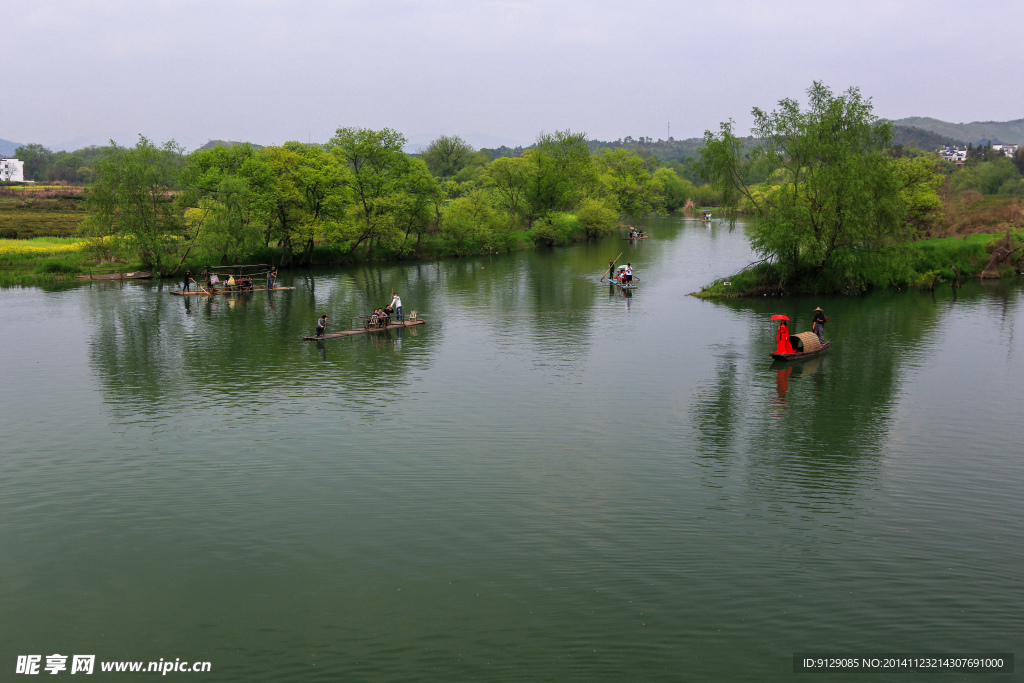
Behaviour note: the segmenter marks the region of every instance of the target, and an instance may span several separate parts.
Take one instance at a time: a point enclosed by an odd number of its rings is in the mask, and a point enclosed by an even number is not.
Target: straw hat
[[[822,309],[819,307],[817,307],[813,310],[817,311],[821,311]]]

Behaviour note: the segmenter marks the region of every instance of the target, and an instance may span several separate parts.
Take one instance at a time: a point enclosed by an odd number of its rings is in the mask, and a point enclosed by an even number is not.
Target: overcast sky
[[[857,85],[882,117],[929,116],[953,122],[1024,119],[1024,0],[650,0],[403,0],[77,0],[8,1],[0,9],[3,65],[0,69],[0,139],[51,146],[101,144],[110,138],[131,145],[140,133],[160,143],[172,138],[192,149],[213,138],[269,144],[295,140],[325,141],[340,126],[398,129],[412,143],[426,143],[442,134],[459,135],[478,146],[531,143],[541,131],[572,129],[597,139],[648,136],[681,138],[694,137],[732,117],[746,133],[752,107],[772,108],[781,97],[800,99],[815,79],[839,91]]]

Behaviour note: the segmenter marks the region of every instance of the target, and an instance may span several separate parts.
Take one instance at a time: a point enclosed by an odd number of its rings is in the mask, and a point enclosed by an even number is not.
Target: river
[[[139,283],[0,289],[0,668],[12,672],[19,655],[93,655],[101,661],[209,661],[208,681],[463,680],[790,680],[794,653],[1024,653],[1021,407],[1024,395],[1024,289],[1018,281],[841,298],[704,301],[687,294],[753,260],[741,227],[671,217],[647,221],[650,238],[471,258],[283,273],[287,291],[235,299],[169,296],[167,284]],[[427,324],[397,333],[310,342],[300,340],[325,312],[332,330],[389,299],[392,288]],[[819,304],[829,317],[830,353],[792,368],[772,363],[776,312],[804,331]],[[603,264],[621,250],[641,281],[631,297],[598,282]]]

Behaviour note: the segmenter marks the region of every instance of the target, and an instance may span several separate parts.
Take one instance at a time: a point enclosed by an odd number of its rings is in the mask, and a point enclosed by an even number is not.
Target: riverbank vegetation
[[[699,294],[706,296],[778,295],[800,293],[855,293],[874,287],[932,284],[942,279],[980,275],[988,277],[1020,269],[1021,250],[1014,245],[1024,220],[1020,200],[1024,182],[1014,160],[992,156],[990,148],[977,153],[963,168],[951,168],[932,154],[892,149],[892,124],[873,116],[871,104],[854,87],[839,96],[817,81],[808,91],[808,107],[803,110],[795,100],[784,99],[773,113],[754,108],[753,147],[734,133],[732,122],[723,123],[718,133],[707,132],[701,154],[702,171],[726,202],[751,215],[750,243],[761,259],[740,272],[715,282]],[[981,239],[940,242],[925,249],[921,240],[950,234],[951,218],[962,233],[973,232],[970,226],[1005,232],[1003,240],[985,239],[988,257],[976,251]],[[997,254],[1003,261],[990,262]]]
[[[107,146],[55,153],[39,145],[24,145],[15,154],[26,161],[26,176],[40,183],[0,185],[0,238],[74,237],[79,251],[56,257],[30,250],[14,259],[0,257],[0,283],[73,275],[74,268],[106,272],[147,269],[165,275],[233,262],[272,263],[280,267],[337,264],[371,260],[436,258],[564,244],[610,234],[618,224],[642,222],[643,214],[724,206],[727,212],[750,216],[752,241],[762,260],[706,290],[708,296],[813,291],[853,292],[876,286],[902,286],[920,281],[932,270],[919,247],[928,239],[1024,228],[1019,198],[1024,190],[1024,146],[1012,160],[988,145],[971,146],[961,168],[919,149],[905,132],[873,117],[870,104],[854,90],[838,97],[816,83],[807,112],[788,99],[776,113],[755,111],[756,127],[743,138],[728,125],[701,140],[626,138],[605,143],[568,130],[542,135],[528,148],[475,149],[457,136],[441,136],[417,154],[405,153],[406,139],[394,130],[342,128],[326,143],[261,147],[244,143],[210,144],[188,154],[172,142],[160,146],[142,137],[134,147]],[[980,273],[988,263],[977,253],[962,269],[967,276]],[[980,242],[970,238],[962,248],[971,253]],[[1006,266],[1022,253],[1011,249]]]

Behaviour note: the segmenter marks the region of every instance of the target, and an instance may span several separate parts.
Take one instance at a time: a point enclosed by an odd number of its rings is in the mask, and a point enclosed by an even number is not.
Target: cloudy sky
[[[647,136],[664,139],[669,121],[673,138],[694,137],[732,117],[745,133],[751,107],[771,108],[782,97],[800,98],[815,79],[839,91],[857,85],[882,117],[929,116],[953,122],[1024,119],[1024,0],[634,0],[125,0],[5,2],[0,14],[4,64],[0,72],[0,138],[21,143],[39,142],[55,148],[100,144],[111,138],[130,145],[140,133],[160,143],[172,138],[191,149],[217,138],[269,144],[295,140],[324,141],[340,126],[397,128],[412,143],[425,143],[441,134],[457,134],[479,146],[533,142],[541,131],[569,129],[600,139]]]

